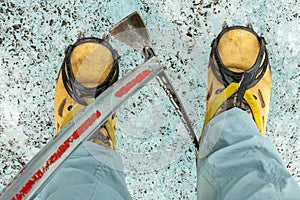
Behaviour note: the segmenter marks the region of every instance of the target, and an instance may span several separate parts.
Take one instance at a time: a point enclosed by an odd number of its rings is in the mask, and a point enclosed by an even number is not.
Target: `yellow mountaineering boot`
[[[119,69],[117,58],[118,56],[116,52],[108,42],[98,38],[89,37],[80,39],[74,44],[69,46],[66,50],[65,57],[58,76],[56,87],[54,102],[54,116],[56,131],[59,132],[80,110],[91,102],[118,79]],[[114,113],[107,121],[89,140],[112,149],[116,149],[116,119]]]
[[[206,104],[206,111],[203,129],[212,118],[222,112],[234,107],[238,107],[248,112],[253,118],[261,134],[265,135],[270,102],[272,85],[271,80],[271,74],[266,46],[264,38],[258,36],[256,32],[255,33],[250,25],[246,27],[240,26],[227,27],[227,24],[212,43],[212,48],[210,56],[210,61],[208,69],[208,86]]]

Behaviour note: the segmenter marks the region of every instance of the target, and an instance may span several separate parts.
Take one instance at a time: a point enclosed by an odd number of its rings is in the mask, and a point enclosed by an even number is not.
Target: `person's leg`
[[[120,156],[113,150],[88,141],[80,145],[76,151],[64,162],[62,166],[49,182],[46,185],[41,191],[36,199],[49,200],[69,199],[80,200],[84,199],[89,200],[104,199],[127,200],[131,199],[130,195],[127,188],[123,172],[123,165]]]
[[[265,135],[271,95],[271,73],[264,39],[256,34],[251,27],[229,27],[225,27],[213,42],[208,71],[208,87],[206,103],[206,113],[200,143],[197,165],[198,180],[197,185],[198,200],[223,199],[233,200],[250,199],[300,199],[300,189],[296,182],[289,173],[275,148],[269,140],[263,136]]]
[[[199,152],[200,152],[197,163],[197,170],[198,174],[197,191],[199,200],[220,199],[236,200],[247,199],[276,199],[280,200],[287,199],[299,199],[300,195],[300,189],[297,183],[289,173],[274,146],[267,138],[263,137],[257,129],[256,125],[250,116],[245,112],[237,108],[234,108],[222,113],[211,120],[204,130]]]

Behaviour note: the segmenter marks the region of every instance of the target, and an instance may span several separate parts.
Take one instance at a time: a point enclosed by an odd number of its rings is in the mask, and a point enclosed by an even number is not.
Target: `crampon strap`
[[[61,68],[62,77],[64,86],[69,95],[78,103],[83,105],[87,105],[87,102],[82,97],[92,97],[94,98],[98,96],[105,90],[113,83],[117,81],[119,72],[119,67],[117,58],[118,56],[117,52],[113,49],[109,43],[104,40],[98,38],[92,37],[83,38],[78,40],[75,44],[68,46],[65,52],[65,58],[63,64]],[[72,70],[71,60],[70,56],[75,47],[84,43],[96,43],[101,44],[108,48],[112,53],[113,58],[114,62],[112,69],[103,83],[95,87],[91,88],[86,87],[81,84],[76,80]]]
[[[222,31],[217,38],[213,40],[212,44],[212,48],[210,61],[213,73],[220,82],[226,87],[230,84],[234,82],[239,84],[239,86],[235,103],[235,106],[240,107],[242,103],[246,90],[251,88],[259,82],[265,73],[267,69],[269,62],[268,56],[265,43],[265,39],[263,37],[259,37],[252,29],[240,26],[232,26],[234,27],[227,28]],[[244,72],[235,72],[230,70],[224,66],[217,48],[218,43],[220,39],[224,34],[230,30],[234,30],[235,29],[243,29],[248,31],[254,34],[257,38],[260,44],[260,49],[256,60],[253,66]],[[213,63],[212,56],[214,56],[217,66]]]

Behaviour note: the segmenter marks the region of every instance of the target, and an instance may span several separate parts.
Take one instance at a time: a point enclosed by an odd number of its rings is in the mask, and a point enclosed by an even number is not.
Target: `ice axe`
[[[55,173],[58,168],[79,145],[93,134],[98,128],[104,124],[107,120],[124,102],[155,77],[159,80],[161,84],[164,88],[182,119],[193,141],[197,152],[198,146],[197,140],[187,115],[176,93],[162,67],[155,57],[146,28],[140,16],[135,12],[124,19],[111,29],[111,33],[117,35],[119,29],[132,35],[119,38],[145,55],[146,61],[124,76],[99,96],[90,104],[78,113],[53,139],[48,142],[46,146],[39,151],[19,173],[0,193],[0,200],[30,199],[34,198],[47,182]],[[139,42],[133,41],[129,37],[135,37],[139,38]]]

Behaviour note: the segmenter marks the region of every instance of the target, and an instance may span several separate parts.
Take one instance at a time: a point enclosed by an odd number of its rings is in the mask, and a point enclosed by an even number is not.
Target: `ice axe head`
[[[109,30],[110,34],[123,43],[124,43],[133,48],[144,55],[148,58],[152,56],[148,54],[153,53],[152,57],[154,54],[151,43],[147,28],[146,28],[145,24],[142,19],[138,12],[134,12],[129,15],[120,21],[114,26]]]

